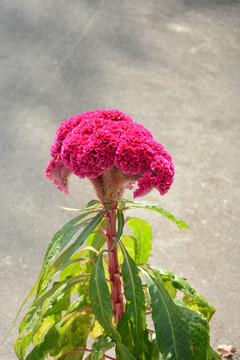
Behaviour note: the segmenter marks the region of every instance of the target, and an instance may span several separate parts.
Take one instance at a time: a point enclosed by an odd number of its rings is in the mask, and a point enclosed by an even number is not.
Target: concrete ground
[[[176,170],[175,181],[169,193],[162,197],[154,191],[155,201],[191,225],[189,230],[180,230],[166,219],[143,210],[136,213],[152,223],[154,231],[153,252],[150,261],[183,276],[217,308],[211,323],[211,343],[214,348],[223,343],[232,344],[238,349],[233,360],[240,359],[240,345],[239,220],[240,200],[239,196],[240,72],[240,0],[134,0],[130,1],[94,0],[1,0],[0,25],[1,103],[1,188],[0,277],[1,281],[0,338],[4,337],[10,328],[20,305],[38,275],[47,245],[53,233],[64,224],[71,215],[64,213],[58,206],[79,207],[96,196],[89,182],[72,177],[69,197],[60,192],[44,176],[45,167],[50,159],[49,150],[59,123],[72,115],[90,110],[115,108],[131,115],[135,121],[147,127],[172,155]],[[18,332],[16,327],[9,336],[0,342],[1,360],[16,359],[12,344]]]

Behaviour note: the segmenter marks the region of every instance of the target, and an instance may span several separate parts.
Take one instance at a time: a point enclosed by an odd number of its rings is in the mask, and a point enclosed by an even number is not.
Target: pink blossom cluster
[[[89,111],[82,114],[76,115],[64,121],[57,130],[56,137],[50,149],[52,158],[46,169],[46,175],[48,179],[53,180],[60,190],[68,194],[68,177],[71,172],[81,178],[86,177],[90,179],[94,179],[102,175],[105,170],[109,170],[113,167],[120,169],[123,174],[135,175],[138,180],[138,187],[134,192],[134,198],[147,194],[153,188],[158,189],[161,195],[165,194],[169,189],[173,181],[174,171],[174,167],[171,157],[161,144],[155,141],[151,133],[143,126],[137,123],[134,123],[131,117],[117,110],[98,110],[94,111]],[[129,188],[132,184],[127,184]]]

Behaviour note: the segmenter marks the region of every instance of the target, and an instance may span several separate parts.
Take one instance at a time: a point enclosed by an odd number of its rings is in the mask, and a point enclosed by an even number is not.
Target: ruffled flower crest
[[[121,198],[125,187],[132,188],[135,181],[138,181],[138,187],[134,192],[134,198],[145,195],[153,188],[157,188],[161,195],[165,194],[169,189],[173,181],[174,171],[174,167],[171,157],[161,144],[157,143],[150,132],[144,127],[138,123],[134,123],[130,116],[116,110],[97,110],[83,113],[72,117],[64,121],[57,130],[56,137],[50,149],[50,153],[52,157],[46,169],[46,175],[48,179],[52,180],[58,189],[67,193],[69,192],[68,183],[68,178],[71,172],[81,178],[89,178],[93,184],[99,198],[103,203],[112,202],[118,202]]]

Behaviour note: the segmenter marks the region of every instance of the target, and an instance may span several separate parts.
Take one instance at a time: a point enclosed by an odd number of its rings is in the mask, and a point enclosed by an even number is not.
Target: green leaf
[[[76,225],[75,224],[79,222],[81,220],[86,218],[92,212],[88,212],[83,214],[82,214],[71,220],[66,224],[63,227],[63,228],[56,233],[55,234],[52,239],[48,246],[44,259],[41,271],[39,277],[39,283],[38,287],[37,296],[39,294],[43,284],[44,280],[46,280],[45,274],[48,269],[48,265],[56,258],[59,253],[67,244],[72,238],[79,229],[86,224],[86,220],[83,221]]]
[[[177,293],[177,289],[173,286],[172,282],[170,281],[168,276],[162,276],[161,279],[163,282],[163,284],[165,288],[168,292],[170,296],[174,299],[175,298]]]
[[[52,264],[45,275],[45,279],[43,283],[39,292],[38,298],[46,293],[46,289],[48,285],[53,279],[53,278],[61,273],[60,278],[61,281],[65,280],[68,277],[77,275],[82,272],[83,274],[83,271],[81,271],[81,263],[85,263],[88,262],[88,259],[81,257],[77,257],[78,254],[73,255],[70,260],[63,265],[59,266],[63,261],[66,257],[66,253],[64,251],[61,256]],[[87,274],[87,272],[84,273]],[[91,272],[90,270],[89,273]]]
[[[94,199],[90,201],[85,205],[84,204],[83,209],[90,208],[90,207],[94,207],[94,209],[100,205],[101,205],[101,202],[98,200],[94,200]]]
[[[130,203],[133,204],[129,206],[130,210],[132,208],[143,208],[147,209],[152,210],[161,214],[166,217],[177,225],[180,229],[189,228],[189,226],[181,220],[177,220],[173,215],[166,210],[159,206],[155,205],[147,205],[143,203],[138,203],[126,200],[125,201]]]
[[[57,273],[57,269],[61,264],[58,259],[53,265],[54,266],[49,267],[50,262],[54,259],[66,244],[66,242],[70,241],[78,229],[83,226],[86,220],[75,226],[74,225],[82,219],[87,217],[91,212],[87,212],[87,213],[79,215],[79,216],[71,220],[66,224],[64,225],[62,229],[57,232],[53,237],[47,249],[41,271],[39,277],[37,281],[28,295],[22,304],[18,312],[13,325],[13,327],[23,307],[33,294],[37,291],[36,298],[46,289],[49,283],[52,279]],[[61,258],[63,259],[65,255],[63,254]]]
[[[55,325],[56,321],[56,318],[53,314],[52,316],[48,316],[45,318],[43,320],[40,325],[40,326],[37,331],[34,335],[33,339],[32,340],[35,346],[36,345],[42,340],[42,339],[44,335],[49,329]]]
[[[92,360],[92,353],[90,353],[86,358],[86,360]]]
[[[116,239],[113,244],[111,248],[111,252],[113,250],[115,246],[119,241],[121,237],[123,232],[124,222],[124,216],[122,211],[118,209],[117,210],[117,216],[118,224],[118,228],[116,236]]]
[[[49,245],[48,250],[47,250],[42,268],[39,278],[38,294],[40,294],[40,291],[45,289],[52,278],[54,276],[57,274],[57,270],[61,270],[68,265],[68,260],[77,249],[82,243],[101,221],[103,217],[103,212],[99,212],[91,221],[87,220],[82,221],[80,224],[73,226],[74,224],[92,213],[90,210],[89,212],[80,215],[66,224],[60,231],[55,234],[52,241]],[[49,264],[56,258],[59,253],[67,244],[72,238],[79,229],[84,226],[86,225],[84,229],[72,245],[64,251],[58,259],[49,267]]]
[[[131,353],[133,352],[133,341],[132,334],[130,328],[130,321],[128,318],[127,312],[125,311],[122,316],[117,326],[117,330],[121,337],[121,340],[122,344],[126,346]]]
[[[127,348],[126,346],[120,343],[119,342],[116,346],[116,348],[117,360],[138,360]]]
[[[82,263],[88,262],[87,261],[87,259],[82,257],[78,257],[78,254],[74,254],[68,262],[63,266],[57,268],[58,271],[61,272],[60,279],[60,281],[62,281],[66,279],[67,277],[74,276],[78,275],[82,273],[81,270]]]
[[[33,295],[37,290],[38,286],[38,282],[36,282],[26,298],[19,309],[15,318],[12,326],[8,333],[8,335],[10,334],[15,325],[20,313],[22,310],[24,306],[27,302]]]
[[[53,304],[57,302],[58,297],[65,293],[78,283],[85,280],[83,275],[79,275],[71,278],[59,283],[55,283],[52,289],[51,289],[42,297],[34,303],[32,305],[25,316],[21,324],[19,329],[20,333],[14,344],[15,351],[19,359],[24,359],[24,355],[29,344],[33,337],[36,333],[40,327],[43,320],[43,317]]]
[[[162,356],[159,351],[159,348],[158,347],[156,338],[154,339],[153,340],[151,344],[151,360],[163,360]]]
[[[90,289],[89,287],[90,292],[91,304],[93,312],[97,320],[102,327],[106,330],[108,335],[116,342],[120,341],[120,337],[112,325],[113,313],[112,304],[109,291],[108,286],[105,280],[105,275],[102,260],[103,253],[101,252],[98,256],[95,261],[95,266],[94,266],[90,281]]]
[[[135,252],[135,243],[137,243],[137,240],[132,236],[127,235],[123,235],[121,239],[121,241],[123,244],[128,253],[134,261],[136,261]],[[123,255],[119,247],[118,252],[118,261],[120,265],[122,264],[123,260]]]
[[[134,239],[136,239],[135,243],[134,244],[134,250],[135,256],[134,261],[138,264],[145,264],[147,261],[151,251],[152,241],[152,230],[150,224],[146,221],[136,217],[132,218],[128,220],[128,225],[131,230],[133,234]]]
[[[151,359],[151,354],[152,348],[151,350],[152,345],[150,340],[149,339],[149,333],[147,329],[146,329],[144,333],[144,340],[143,345],[142,358],[143,360],[147,360]]]
[[[218,353],[214,351],[210,346],[209,348],[209,355],[208,360],[222,360],[222,359]]]
[[[145,300],[144,294],[142,289],[142,285],[140,277],[138,275],[138,269],[136,265],[127,252],[122,243],[120,243],[121,249],[123,253],[124,259],[122,267],[122,275],[124,283],[124,293],[127,301],[126,308],[127,313],[130,320],[132,335],[134,344],[135,354],[137,358],[140,353],[141,354],[144,337],[144,332],[146,325]]]
[[[84,352],[79,350],[74,350],[76,351],[72,351],[68,352],[59,358],[56,359],[58,360],[82,360],[83,358]],[[87,357],[87,359],[91,359],[91,357]]]
[[[103,217],[104,217],[104,213],[100,212],[87,224],[81,233],[74,242],[73,244],[66,249],[52,265],[48,270],[47,275],[45,275],[45,280],[47,277],[48,284],[50,280],[51,282],[52,277],[55,276],[58,271],[62,270],[72,263],[76,261],[77,260],[73,260],[69,261],[69,260],[74,253],[82,244],[95,229],[97,225],[101,222]],[[83,226],[83,223],[79,225]],[[45,282],[45,286],[46,288],[46,284]]]
[[[92,232],[94,233],[90,234],[87,240],[87,246],[95,248],[97,251],[101,251],[102,248],[106,240],[105,236],[101,233],[97,232]],[[105,229],[106,225],[105,223],[105,219],[103,219],[99,225],[97,225],[104,229]],[[95,259],[96,256],[90,252],[85,256]],[[97,228],[93,231],[98,231],[98,228]],[[93,255],[93,257],[90,256]]]
[[[83,297],[81,296],[76,299],[76,300],[72,302],[66,311],[65,314],[67,317],[70,314],[75,312],[81,309],[84,305]]]
[[[84,251],[85,257],[94,261],[98,254],[102,249],[106,241],[106,236],[105,238],[104,234],[100,233],[98,227],[94,230],[94,232],[89,235],[87,241],[87,247],[81,251]],[[89,261],[85,263],[84,263],[82,268],[82,272],[85,273],[92,273],[93,265],[94,267],[94,263],[93,261]],[[105,229],[105,220],[103,217],[103,219],[98,226],[104,229]]]
[[[26,336],[22,339],[17,338],[14,343],[14,349],[17,356],[19,360],[24,360],[24,357],[26,350],[28,347],[32,339],[32,335],[30,334],[27,336]]]
[[[116,240],[119,241],[121,237],[123,232],[124,222],[124,216],[123,211],[122,211],[118,209],[117,210],[117,214],[118,228],[116,236]]]
[[[57,356],[63,359],[67,358],[68,360],[72,355],[74,359],[82,359],[84,352],[76,352],[66,357],[64,356],[70,351],[75,351],[81,348],[86,348],[87,339],[91,328],[92,320],[93,316],[85,311],[82,311],[77,313],[72,316],[68,317],[68,320],[64,322],[60,321],[56,326],[60,334],[60,338],[57,345],[55,349],[51,351],[50,356]]]
[[[167,280],[171,282],[174,288],[179,290],[184,293],[183,301],[191,310],[198,311],[206,318],[210,320],[215,311],[214,307],[210,304],[208,302],[203,296],[190,286],[186,279],[175,274],[165,269],[163,269],[153,265],[146,265],[154,271],[155,275],[157,275],[165,281]]]
[[[99,336],[103,335],[104,334],[104,330],[101,326],[96,319],[94,319],[91,330],[90,334],[93,339],[95,339]]]
[[[72,275],[79,274],[80,270],[80,263],[82,262],[86,262],[89,260],[84,257],[78,257],[78,254],[74,254],[69,261],[68,261],[64,263],[65,258],[68,254],[68,247],[56,260],[49,268],[49,269],[45,276],[44,286],[42,286],[42,288],[40,292],[42,294],[49,282],[51,282],[53,278],[61,272],[61,279],[65,278]]]
[[[46,355],[48,354],[58,341],[59,339],[59,335],[58,331],[54,328],[51,328],[45,336],[43,340],[37,345],[34,348],[28,355],[26,358],[26,360],[44,360]]]
[[[92,346],[92,351],[93,349],[92,356],[91,360],[100,360],[105,352],[114,346],[114,344],[111,339],[110,337],[101,335],[95,341]]]
[[[104,212],[99,212],[85,227],[81,233],[74,242],[68,249],[68,251],[62,265],[64,266],[68,261],[70,258],[74,253],[83,243],[94,230],[97,226],[102,220],[104,216]]]
[[[53,296],[48,308],[44,315],[44,316],[48,317],[46,316],[61,314],[63,310],[64,311],[68,309],[70,305],[70,291],[65,292],[61,293],[60,292],[59,296],[57,291],[57,296]]]
[[[151,299],[152,317],[154,324],[158,346],[160,351],[166,359],[173,360],[193,360],[192,346],[191,339],[186,322],[184,318],[173,301],[162,283],[158,279],[153,277],[150,271],[141,269],[144,276],[148,284]]]
[[[91,209],[93,211],[98,208],[101,204],[101,202],[97,200],[92,200],[89,202],[81,208],[77,209],[63,207],[59,207],[62,209],[66,211],[75,212],[80,212],[85,211],[89,209]]]
[[[81,226],[82,223],[81,223],[74,227],[74,225],[92,213],[89,211],[85,213],[78,216],[71,220],[63,226],[63,228],[58,231],[55,234],[52,239],[48,246],[43,263],[41,274],[44,273],[44,270],[49,263],[53,260],[64,247],[73,236],[76,232]]]
[[[194,356],[194,360],[208,360],[209,346],[210,341],[209,332],[209,325],[207,320],[203,318],[198,314],[196,312],[189,309],[180,301],[175,301],[175,303],[187,322],[188,328],[192,339]]]

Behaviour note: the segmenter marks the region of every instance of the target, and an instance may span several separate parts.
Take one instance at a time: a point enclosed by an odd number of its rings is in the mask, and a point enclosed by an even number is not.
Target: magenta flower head
[[[137,181],[137,187],[133,194],[134,198],[145,195],[153,188],[157,188],[161,195],[165,194],[169,189],[173,181],[174,171],[174,167],[171,157],[161,144],[155,141],[150,131],[138,123],[134,123],[130,116],[116,110],[97,110],[95,111],[89,111],[82,114],[76,115],[64,121],[57,130],[56,137],[50,149],[50,153],[52,158],[46,169],[46,175],[48,179],[52,180],[58,189],[67,193],[69,192],[68,183],[68,178],[71,172],[81,178],[88,177],[93,184],[98,196],[103,203],[112,202],[118,202],[121,198],[125,187],[129,188],[133,188],[133,184]]]

